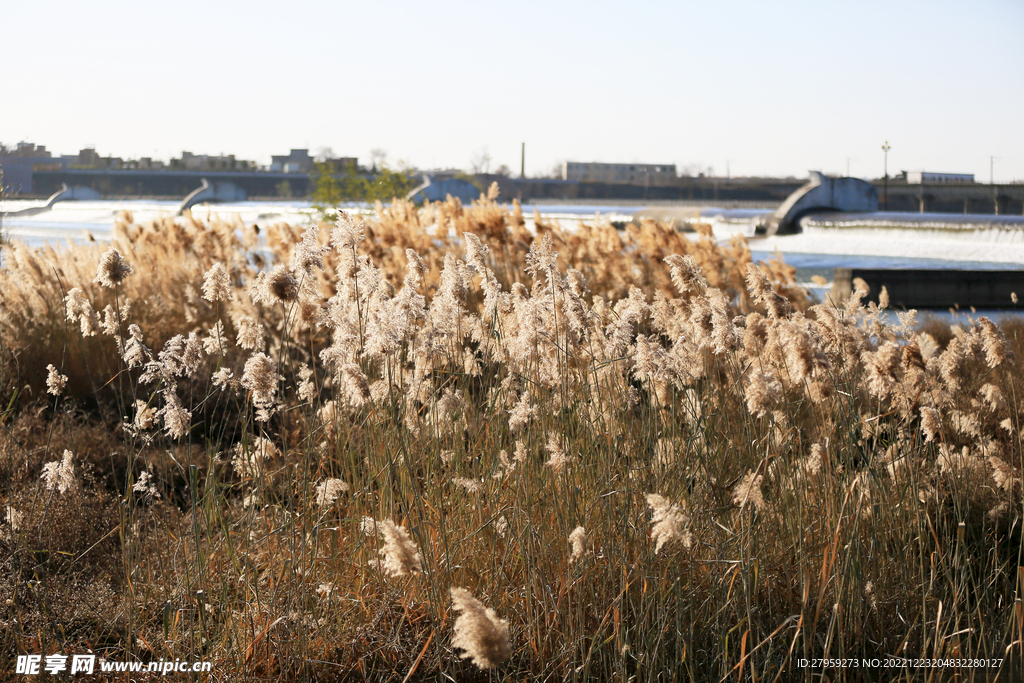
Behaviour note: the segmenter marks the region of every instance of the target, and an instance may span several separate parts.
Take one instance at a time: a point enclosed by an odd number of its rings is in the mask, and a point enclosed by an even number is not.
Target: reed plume
[[[41,477],[45,484],[47,490],[57,490],[61,495],[76,489],[77,485],[73,460],[73,453],[69,450],[64,450],[61,460],[47,463],[43,468]]]
[[[719,241],[705,226],[688,233],[649,221],[618,228],[595,218],[570,231],[540,217],[532,231],[517,202],[506,208],[486,196],[474,203],[381,204],[361,220],[342,212],[336,225],[242,224],[187,215],[143,225],[125,215],[114,229],[111,246],[5,247],[0,279],[0,460],[3,563],[0,610],[12,651],[45,653],[105,645],[123,652],[203,652],[234,678],[330,677],[333,670],[441,679],[466,673],[458,657],[489,668],[511,658],[514,632],[527,644],[501,677],[532,680],[655,675],[681,666],[696,680],[736,671],[759,679],[800,677],[795,656],[1011,657],[1017,626],[1005,600],[1016,591],[1021,489],[1020,323],[961,318],[951,325],[869,303],[863,281],[843,308],[813,302],[780,258],[755,264],[745,240]],[[443,599],[451,586],[485,585],[507,622],[461,587],[453,589],[454,614]],[[818,616],[787,633],[775,628],[797,613]],[[433,632],[456,616],[452,644]],[[365,550],[378,572],[353,559]]]
[[[68,381],[68,377],[59,373],[51,363],[47,368],[48,375],[46,380],[47,392],[55,396],[60,396],[64,389]]]
[[[105,287],[115,287],[123,283],[127,276],[133,273],[133,269],[123,258],[119,251],[112,247],[103,254],[100,260],[95,281]]]
[[[672,541],[679,541],[686,549],[692,546],[692,535],[689,529],[689,519],[682,508],[659,494],[646,494],[646,500],[652,512],[652,520],[651,538],[656,542],[654,554],[658,554],[662,547]]]
[[[508,621],[499,618],[493,609],[487,608],[466,589],[455,587],[450,590],[454,610],[461,613],[455,622],[452,648],[463,651],[460,657],[471,661],[481,669],[491,669],[509,659],[512,652],[508,634]]]

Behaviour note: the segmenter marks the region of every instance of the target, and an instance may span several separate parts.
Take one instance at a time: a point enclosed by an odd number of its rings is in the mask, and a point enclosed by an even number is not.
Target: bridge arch
[[[783,234],[799,231],[799,218],[809,213],[827,211],[848,212],[870,212],[879,211],[877,190],[869,183],[860,179],[847,177],[831,178],[817,171],[811,171],[809,182],[788,197],[774,213],[766,215],[756,226],[756,234],[768,235]]]

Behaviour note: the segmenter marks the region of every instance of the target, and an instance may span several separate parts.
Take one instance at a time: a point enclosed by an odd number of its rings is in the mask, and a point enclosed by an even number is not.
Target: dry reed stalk
[[[100,606],[117,602],[109,636],[129,649],[139,638],[184,653],[196,643],[226,663],[240,642],[254,655],[228,674],[286,678],[306,675],[313,660],[446,673],[455,660],[429,636],[446,616],[445,587],[483,581],[505,606],[507,623],[462,589],[454,588],[456,650],[482,668],[510,658],[510,624],[531,643],[512,677],[612,676],[643,651],[641,672],[677,667],[684,648],[695,678],[739,665],[770,675],[779,630],[790,614],[819,611],[831,620],[825,638],[807,621],[796,630],[805,653],[861,655],[876,647],[908,653],[914,630],[938,601],[949,606],[940,627],[970,619],[979,633],[957,647],[984,656],[1006,649],[1005,600],[1019,545],[1022,377],[1016,364],[1024,335],[1012,325],[970,320],[955,329],[916,326],[909,312],[890,326],[878,306],[863,305],[864,283],[843,310],[808,303],[781,260],[755,266],[742,239],[721,247],[707,230],[691,237],[649,222],[620,231],[597,223],[573,232],[542,223],[530,234],[517,204],[507,210],[485,197],[468,207],[455,200],[418,209],[397,201],[361,223],[344,214],[336,226],[268,226],[269,261],[253,252],[254,230],[191,217],[141,227],[126,217],[115,230],[115,252],[88,245],[56,252],[12,245],[0,277],[0,373],[3,404],[25,383],[61,394],[36,415],[27,404],[0,414],[0,472],[8,482],[0,541],[10,552],[0,588],[26,598],[0,607],[4,623],[28,624],[13,637],[23,649],[59,624],[72,642],[93,642],[102,624],[15,567],[49,572],[47,586],[88,576]],[[350,562],[352,518],[381,542],[373,573]],[[948,547],[967,547],[987,564],[945,561]],[[683,565],[654,558],[676,541],[688,549]],[[722,639],[744,617],[745,651]],[[652,514],[650,536],[637,532],[645,501]],[[135,613],[180,615],[156,626]],[[95,544],[118,562],[105,565],[89,548]],[[602,540],[593,551],[580,519]]]

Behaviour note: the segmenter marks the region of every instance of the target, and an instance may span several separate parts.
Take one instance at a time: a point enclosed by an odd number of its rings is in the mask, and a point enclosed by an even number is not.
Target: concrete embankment
[[[831,299],[837,303],[846,299],[852,292],[854,279],[863,279],[871,289],[867,300],[876,302],[883,286],[888,292],[890,309],[945,309],[951,307],[993,309],[1015,308],[1014,295],[1024,296],[1024,270],[863,269],[835,268]]]

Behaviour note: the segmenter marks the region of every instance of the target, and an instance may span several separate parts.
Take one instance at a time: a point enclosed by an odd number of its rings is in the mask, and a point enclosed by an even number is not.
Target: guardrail
[[[781,201],[737,200],[724,200],[654,199],[650,200],[634,199],[560,199],[544,198],[546,199],[527,200],[522,203],[537,206],[555,205],[564,206],[634,206],[638,207],[655,206],[678,206],[711,207],[727,209],[731,208],[774,209],[781,205]]]

